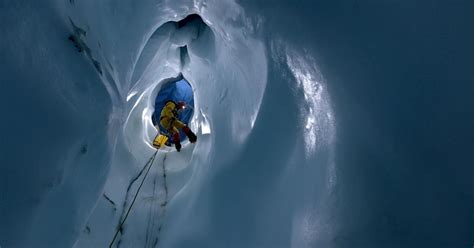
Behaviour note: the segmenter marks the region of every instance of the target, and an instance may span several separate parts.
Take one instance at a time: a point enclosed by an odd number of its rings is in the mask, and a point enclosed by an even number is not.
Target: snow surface
[[[2,150],[0,164],[0,247],[108,247],[144,175],[144,166],[155,150],[149,145],[157,131],[150,122],[156,96],[162,84],[182,73],[195,89],[195,110],[190,126],[199,135],[197,144],[186,143],[179,154],[169,147],[159,151],[136,202],[114,245],[122,247],[471,247],[474,243],[474,107],[474,88],[472,64],[474,37],[472,28],[474,4],[471,0],[398,2],[390,1],[242,1],[224,0],[196,1],[116,0],[22,1],[0,0],[2,113]],[[194,19],[187,23],[178,22],[191,14],[198,14],[203,20]],[[74,34],[76,46],[67,37]]]

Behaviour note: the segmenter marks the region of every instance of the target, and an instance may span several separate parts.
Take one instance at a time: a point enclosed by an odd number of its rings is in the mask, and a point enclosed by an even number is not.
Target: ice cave
[[[443,1],[435,0],[400,1],[342,0],[327,1],[253,0],[21,0],[0,0],[2,121],[0,176],[0,248],[27,248],[153,247],[174,248],[203,247],[255,248],[306,247],[351,248],[440,247],[465,248],[474,246],[474,45],[474,0]],[[181,133],[183,147],[179,153],[172,145],[156,150],[151,144],[159,132],[156,119],[167,100],[184,101],[187,107],[178,117],[197,134],[197,142],[191,143]]]

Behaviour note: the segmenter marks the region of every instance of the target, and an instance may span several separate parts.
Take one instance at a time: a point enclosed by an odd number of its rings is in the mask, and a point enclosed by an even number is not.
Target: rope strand
[[[127,219],[130,212],[135,202],[137,197],[146,178],[152,166],[156,156],[158,152],[158,150],[155,152],[147,163],[148,168],[147,171],[142,180],[129,207],[124,218],[117,229],[117,230],[113,238],[113,239],[109,245],[109,248],[112,248],[113,245],[118,235],[118,234],[122,228],[123,225]],[[149,163],[149,167],[148,165]]]

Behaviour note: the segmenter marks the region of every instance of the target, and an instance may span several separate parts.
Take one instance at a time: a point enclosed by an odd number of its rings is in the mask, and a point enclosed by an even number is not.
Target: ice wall
[[[155,133],[150,118],[156,93],[166,80],[183,73],[195,90],[196,110],[191,126],[198,134],[197,145],[186,144],[179,154],[170,149],[159,153],[131,215],[121,230],[116,244],[125,247],[402,247],[470,247],[474,242],[474,206],[473,135],[472,64],[474,37],[471,27],[473,3],[469,1],[422,1],[406,3],[359,1],[276,1],[270,4],[266,1],[85,1],[2,1],[0,52],[4,114],[2,146],[0,177],[0,247],[103,247],[109,244],[143,175],[143,167],[153,152],[148,143]],[[201,16],[205,25],[193,22],[181,27],[177,22],[193,12]],[[74,33],[81,54],[66,37]]]
[[[71,30],[63,18],[56,12],[54,4],[31,1],[18,2],[2,1],[0,5],[2,37],[0,41],[2,108],[2,128],[0,170],[0,218],[2,222],[0,229],[0,247],[40,247],[46,244],[71,245],[85,221],[84,217],[92,210],[109,169],[108,162],[113,149],[114,139],[110,133],[115,133],[118,125],[109,95],[98,75],[84,58],[78,54],[67,40],[68,34]]]

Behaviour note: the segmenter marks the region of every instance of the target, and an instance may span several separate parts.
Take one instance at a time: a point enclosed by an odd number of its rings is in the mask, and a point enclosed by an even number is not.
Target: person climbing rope
[[[167,101],[161,112],[160,117],[160,125],[166,129],[167,129],[175,145],[177,151],[179,152],[181,149],[180,137],[179,130],[182,129],[188,138],[191,143],[195,143],[197,140],[197,136],[193,133],[189,127],[178,119],[178,111],[186,107],[186,102],[180,102],[176,103],[170,100],[171,101]]]

